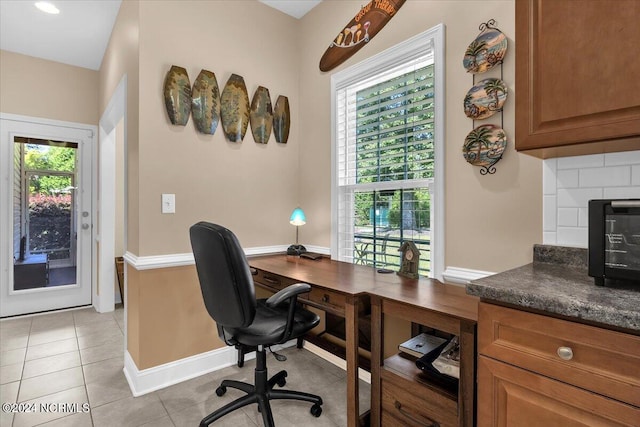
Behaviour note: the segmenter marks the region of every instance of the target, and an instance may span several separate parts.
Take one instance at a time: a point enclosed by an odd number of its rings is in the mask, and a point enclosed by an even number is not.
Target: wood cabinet
[[[476,313],[472,312],[459,316],[465,310],[477,304],[475,298],[465,295],[463,289],[451,285],[433,284],[433,290],[405,287],[402,294],[392,289],[378,290],[380,294],[393,295],[393,299],[372,295],[372,381],[371,426],[429,426],[436,427],[473,426],[475,407],[475,345]],[[384,335],[383,328],[385,316],[406,320],[446,333],[459,336],[460,344],[460,378],[458,382],[444,381],[417,368],[414,359],[399,353],[383,358],[384,341],[393,337]],[[449,309],[442,310],[430,308],[430,301],[442,301]],[[432,295],[427,299],[425,294],[430,291]],[[432,298],[436,294],[442,298]]]
[[[478,426],[518,425],[524,423],[534,426],[611,425],[636,426],[640,417],[640,338],[637,336],[480,302],[478,328]]]
[[[637,52],[640,41],[640,2],[632,0],[516,0],[516,98],[515,143],[516,149],[542,158],[640,149],[640,57]]]

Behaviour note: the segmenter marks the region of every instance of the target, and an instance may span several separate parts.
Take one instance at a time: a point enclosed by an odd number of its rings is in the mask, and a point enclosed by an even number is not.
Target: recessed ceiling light
[[[52,14],[58,14],[61,12],[60,11],[56,6],[49,2],[44,1],[40,1],[35,3],[35,6],[40,10],[47,13]]]

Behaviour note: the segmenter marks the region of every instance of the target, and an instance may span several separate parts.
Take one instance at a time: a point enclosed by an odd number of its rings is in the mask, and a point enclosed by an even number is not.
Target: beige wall
[[[331,40],[362,4],[356,1],[325,1],[299,21],[254,1],[124,1],[100,75],[100,110],[104,109],[123,73],[128,74],[127,150],[128,172],[128,250],[139,257],[189,252],[188,227],[199,219],[219,222],[236,231],[244,247],[290,244],[294,231],[287,220],[292,209],[299,205],[307,212],[308,223],[301,230],[301,240],[306,244],[329,246],[331,225],[330,206],[331,158],[330,73],[320,73],[317,62]],[[493,18],[510,39],[510,48],[504,67],[504,79],[511,90],[504,114],[504,127],[508,135],[514,135],[514,1],[409,1],[378,37],[335,72],[392,46],[439,23],[446,24],[446,265],[496,271],[530,262],[532,244],[541,240],[541,161],[514,152],[512,141],[494,176],[480,176],[478,169],[466,163],[461,154],[462,143],[473,124],[463,113],[462,101],[473,80],[461,66],[465,48],[477,36],[480,22]],[[138,271],[128,267],[128,349],[140,370],[222,346],[206,313],[193,267]],[[183,127],[170,125],[164,106],[161,87],[171,64],[185,67],[192,83],[202,68],[215,72],[221,91],[232,72],[244,76],[250,99],[259,84],[269,89],[273,102],[280,93],[289,97],[293,121],[288,145],[277,144],[273,136],[267,145],[254,144],[249,128],[243,143],[226,142],[220,125],[214,137],[197,133],[191,120]],[[162,214],[159,206],[162,192],[176,194],[176,214]],[[409,331],[402,325],[397,325],[402,334]]]
[[[124,0],[121,5],[114,28],[101,65],[99,87],[99,109],[101,117],[105,111],[123,77],[127,76],[126,125],[125,129],[127,176],[126,184],[127,188],[127,250],[135,254],[139,252],[139,201],[138,166],[139,91],[139,2],[131,0]]]
[[[160,365],[225,346],[223,342],[218,338],[215,324],[205,309],[194,267],[181,267],[139,271],[128,266],[129,281],[134,280],[135,286],[130,286],[127,295],[129,303],[127,323],[136,327],[128,327],[127,349],[140,370]]]
[[[140,114],[139,172],[140,244],[138,255],[144,256],[191,252],[187,228],[199,220],[218,222],[235,231],[244,247],[289,244],[294,237],[294,229],[288,222],[289,215],[298,204],[298,156],[301,143],[299,118],[297,24],[295,19],[254,1],[142,1],[140,5]],[[225,140],[221,125],[213,136],[197,133],[191,118],[185,127],[171,124],[165,111],[162,89],[165,76],[172,64],[186,68],[192,85],[202,68],[215,72],[221,91],[232,73],[243,76],[251,99],[258,84],[268,88],[273,102],[281,95],[288,96],[292,115],[291,131],[288,144],[277,144],[273,135],[266,145],[254,143],[249,127],[242,143],[232,143]],[[176,194],[176,214],[161,214],[161,193]]]
[[[530,262],[533,244],[541,242],[542,234],[541,160],[515,152],[513,142],[514,131],[515,63],[514,37],[515,33],[515,6],[512,0],[498,1],[421,1],[409,0],[377,37],[345,63],[328,73],[321,73],[318,68],[319,60],[329,43],[361,6],[361,1],[324,1],[300,21],[300,126],[305,135],[300,144],[300,199],[309,221],[300,231],[305,243],[330,246],[331,215],[330,158],[331,136],[330,78],[332,74],[395,45],[440,23],[446,25],[446,81],[445,154],[446,242],[445,265],[491,271],[500,271]],[[505,131],[510,138],[509,146],[494,175],[481,176],[478,168],[467,164],[462,155],[462,147],[466,134],[472,130],[472,121],[465,116],[462,105],[465,94],[472,85],[472,77],[461,64],[467,46],[479,34],[478,25],[492,18],[496,20],[496,25],[509,37],[509,46],[503,70],[503,78],[510,90],[503,115]],[[477,76],[476,82],[485,77]],[[485,123],[477,121],[476,126]]]
[[[97,71],[45,60],[16,53],[0,50],[0,112],[72,122],[96,125],[99,117],[98,110],[98,84],[99,76]]]
[[[298,204],[298,157],[299,153],[297,20],[256,2],[230,1],[222,2],[124,1],[101,70],[101,109],[105,108],[123,73],[128,73],[127,153],[128,171],[128,226],[126,250],[137,256],[163,255],[189,252],[188,227],[199,220],[217,221],[234,230],[245,247],[281,245],[292,242],[295,230],[288,222],[289,214]],[[128,267],[128,350],[140,370],[223,346],[204,307],[194,267],[137,271]],[[251,99],[258,84],[269,88],[273,103],[279,94],[288,96],[292,114],[292,125],[288,144],[276,144],[274,136],[266,146],[254,143],[249,127],[243,143],[226,142],[220,124],[214,136],[199,135],[190,119],[185,127],[171,125],[166,114],[162,93],[163,82],[170,65],[186,67],[192,84],[202,68],[215,72],[221,91],[232,72],[243,76]],[[161,193],[176,194],[176,214],[161,214]]]

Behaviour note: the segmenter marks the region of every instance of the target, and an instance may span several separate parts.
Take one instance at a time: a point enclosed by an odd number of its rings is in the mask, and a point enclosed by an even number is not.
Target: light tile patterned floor
[[[215,389],[224,378],[253,382],[254,361],[248,361],[243,368],[230,367],[137,398],[133,397],[123,373],[124,311],[120,306],[115,312],[100,314],[91,308],[0,321],[0,400],[4,403],[26,403],[28,407],[42,408],[42,404],[49,405],[51,412],[22,413],[14,414],[2,411],[0,421],[2,427],[27,427],[31,426],[62,427],[120,427],[124,426],[183,427],[195,427],[204,416],[228,402],[241,396],[242,392],[230,389],[223,397],[216,397]],[[285,368],[288,372],[286,388],[300,390],[320,395],[324,399],[323,414],[317,419],[309,414],[310,404],[296,401],[272,401],[272,407],[277,427],[333,427],[346,425],[346,376],[343,370],[307,351],[290,348],[282,351],[289,359],[284,363],[278,362],[270,354],[267,361],[271,374]],[[255,404],[230,414],[212,425],[216,427],[251,427],[262,426],[262,419]],[[361,411],[368,409],[370,388],[368,384],[360,382]],[[80,409],[85,405],[91,410],[72,414],[54,409],[69,407],[75,402]]]

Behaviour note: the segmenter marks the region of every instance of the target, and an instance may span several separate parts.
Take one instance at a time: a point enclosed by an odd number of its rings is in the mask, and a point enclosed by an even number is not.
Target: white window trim
[[[337,147],[338,138],[336,120],[336,90],[372,75],[391,69],[399,63],[419,57],[432,50],[435,64],[434,90],[439,96],[435,96],[435,122],[434,145],[435,158],[434,169],[434,183],[430,188],[433,193],[433,207],[431,243],[431,273],[433,278],[443,281],[445,244],[444,234],[445,226],[445,202],[444,187],[445,143],[444,120],[445,108],[444,104],[445,82],[445,26],[441,23],[428,30],[382,52],[331,76],[331,132],[332,136],[331,155],[331,259],[338,259],[338,194],[336,170],[338,152]]]

